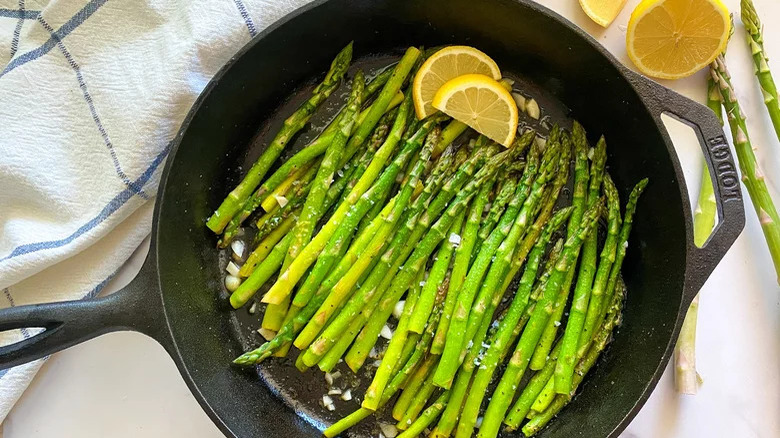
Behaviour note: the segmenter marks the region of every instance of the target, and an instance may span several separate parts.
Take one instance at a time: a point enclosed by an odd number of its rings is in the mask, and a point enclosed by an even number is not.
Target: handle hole
[[[4,347],[16,344],[34,337],[45,331],[46,329],[42,327],[24,327],[26,328],[11,329],[0,331],[0,347]]]
[[[661,118],[673,143],[682,168],[689,197],[691,213],[694,220],[694,242],[700,248],[705,245],[714,228],[719,222],[720,213],[717,209],[711,178],[702,179],[705,175],[709,176],[709,171],[705,163],[705,159],[695,129],[688,124],[667,113],[662,113]],[[700,200],[702,193],[705,198]],[[710,184],[706,189],[704,184]]]

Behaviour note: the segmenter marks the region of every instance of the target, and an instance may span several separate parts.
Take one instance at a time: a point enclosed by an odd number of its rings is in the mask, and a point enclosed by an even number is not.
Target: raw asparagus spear
[[[731,130],[739,165],[741,171],[743,184],[746,186],[766,239],[776,272],[780,277],[780,218],[774,203],[768,190],[765,179],[755,156],[747,130],[746,119],[737,99],[736,94],[731,84],[730,77],[725,64],[725,60],[721,54],[711,65],[711,75],[718,85]]]
[[[764,102],[775,130],[778,139],[780,139],[780,106],[778,102],[778,96],[777,89],[768,64],[768,57],[764,49],[763,32],[763,27],[757,12],[751,0],[741,0],[741,18],[748,36],[748,43],[750,47],[755,69],[755,74],[757,78],[764,98]]]
[[[685,394],[694,395],[698,392],[699,378],[696,368],[695,348],[699,295],[697,295],[689,307],[679,334],[674,354],[675,371],[674,378],[676,391]],[[694,243],[699,247],[703,246],[709,237],[714,226],[717,213],[717,208],[714,193],[714,188],[706,162],[702,167],[702,174],[697,205],[694,215]],[[707,81],[708,86],[707,105],[718,117],[722,125],[722,105],[718,88],[711,76]]]
[[[338,86],[339,82],[346,72],[352,57],[352,42],[337,55],[323,81],[314,89],[312,97],[299,107],[295,113],[285,120],[283,127],[263,153],[253,165],[241,182],[228,196],[207,222],[207,227],[216,233],[220,233],[248,199],[280,154],[291,138],[305,125],[316,110]]]

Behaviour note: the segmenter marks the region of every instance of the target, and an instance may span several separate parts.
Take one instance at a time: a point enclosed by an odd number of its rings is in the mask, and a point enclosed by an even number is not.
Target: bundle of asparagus
[[[381,335],[390,338],[360,408],[323,432],[332,438],[385,406],[400,392],[390,411],[404,437],[418,435],[430,427],[434,436],[471,436],[477,426],[481,437],[494,437],[503,423],[514,430],[529,416],[523,432],[530,437],[562,409],[609,340],[613,328],[619,323],[625,290],[619,277],[637,202],[648,181],[643,179],[632,191],[622,216],[617,187],[605,170],[606,144],[603,138],[590,150],[584,130],[576,121],[571,134],[555,125],[545,138],[527,129],[506,149],[481,135],[457,146],[451,143],[466,126],[439,113],[418,121],[414,116],[410,87],[404,87],[424,56],[420,50],[410,47],[398,63],[366,84],[362,72],[353,75],[350,96],[336,119],[311,144],[287,160],[264,182],[263,178],[283,148],[344,76],[352,54],[350,45],[339,54],[313,96],[290,118],[263,155],[208,221],[209,228],[221,234],[220,245],[227,245],[238,233],[243,222],[255,214],[256,247],[236,275],[246,278],[233,291],[229,301],[235,309],[244,305],[277,274],[261,301],[267,303],[262,326],[267,342],[235,359],[237,365],[255,365],[273,355],[284,356],[292,344],[300,351],[295,362],[300,371],[315,366],[328,373],[342,360],[355,372],[362,368]],[[519,338],[479,426],[479,415],[489,384]],[[573,205],[555,210],[574,161]],[[573,284],[572,312],[562,334],[558,334]],[[536,373],[525,388],[517,387],[530,363]],[[606,235],[599,257],[598,227],[604,216]],[[390,336],[388,321],[394,312],[399,320]],[[516,292],[509,291],[514,278],[522,272]]]

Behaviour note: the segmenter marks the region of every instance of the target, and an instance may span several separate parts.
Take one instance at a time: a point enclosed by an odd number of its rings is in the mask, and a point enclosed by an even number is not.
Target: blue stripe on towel
[[[248,30],[251,37],[255,37],[257,35],[257,31],[252,19],[249,15],[247,9],[242,0],[234,0],[234,2],[239,11],[240,14],[244,20]]]
[[[12,59],[15,55],[18,49],[18,45],[21,31],[25,18],[24,16],[25,10],[25,5],[24,0],[19,0],[19,9],[20,15],[19,17],[13,33],[12,38],[10,49],[10,55],[9,59]]]
[[[100,213],[83,225],[70,235],[62,239],[26,244],[17,247],[8,255],[0,259],[1,262],[26,254],[33,253],[42,250],[62,247],[68,244],[97,226],[109,217],[126,203],[134,194],[133,190],[126,188],[118,194],[102,209]],[[159,166],[168,154],[172,143],[168,143],[165,148],[161,151],[146,170],[134,183],[139,187],[143,187],[150,179],[154,172]]]
[[[16,58],[11,61],[0,74],[0,78],[12,70],[44,55],[50,51],[58,41],[62,39],[74,30],[80,25],[104,4],[107,0],[92,0],[86,5],[70,19],[57,30],[51,36],[43,45]],[[18,14],[13,17],[19,17]]]
[[[40,11],[25,10],[21,7],[17,10],[12,9],[0,8],[0,17],[14,18],[25,19],[36,19]]]
[[[121,180],[132,190],[145,200],[150,198],[142,189],[132,182],[122,169],[113,145],[102,123],[92,98],[88,90],[79,65],[74,59],[61,40],[57,40],[57,45],[68,63],[75,72],[80,89],[88,106],[93,119],[110,154],[115,171]],[[54,30],[40,15],[38,21],[47,31],[54,35]]]

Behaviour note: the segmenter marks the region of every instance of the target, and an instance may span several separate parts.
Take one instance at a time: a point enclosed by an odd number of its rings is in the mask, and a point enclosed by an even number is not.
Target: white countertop
[[[697,396],[681,396],[675,393],[669,368],[646,405],[624,433],[625,437],[655,438],[684,437],[780,437],[780,291],[758,222],[745,194],[748,210],[745,230],[703,289],[699,316],[698,347],[698,369],[705,381]],[[72,437],[164,437],[217,438],[222,436],[191,396],[171,359],[155,341],[138,333],[113,333],[61,352],[49,359],[2,425],[0,436],[7,438]],[[772,177],[780,174],[780,143],[774,136],[753,71],[742,27],[738,24],[729,52],[728,60],[739,98],[749,119],[750,134],[776,199],[780,201],[779,182]],[[541,0],[545,4],[581,26],[630,67],[624,48],[625,26],[631,11],[640,0],[629,0],[624,10],[609,29],[605,30],[592,23],[581,11],[576,0]],[[698,189],[701,155],[690,130],[674,127],[671,131],[695,200]],[[701,72],[692,78],[663,84],[703,103],[705,94],[705,73]],[[148,242],[141,247],[107,288],[107,293],[119,289],[136,274],[148,250]],[[780,81],[780,27],[766,29],[765,41],[776,75]],[[753,0],[765,22],[776,22],[780,15],[780,4],[775,0]],[[738,14],[738,0],[726,0],[727,7]]]

